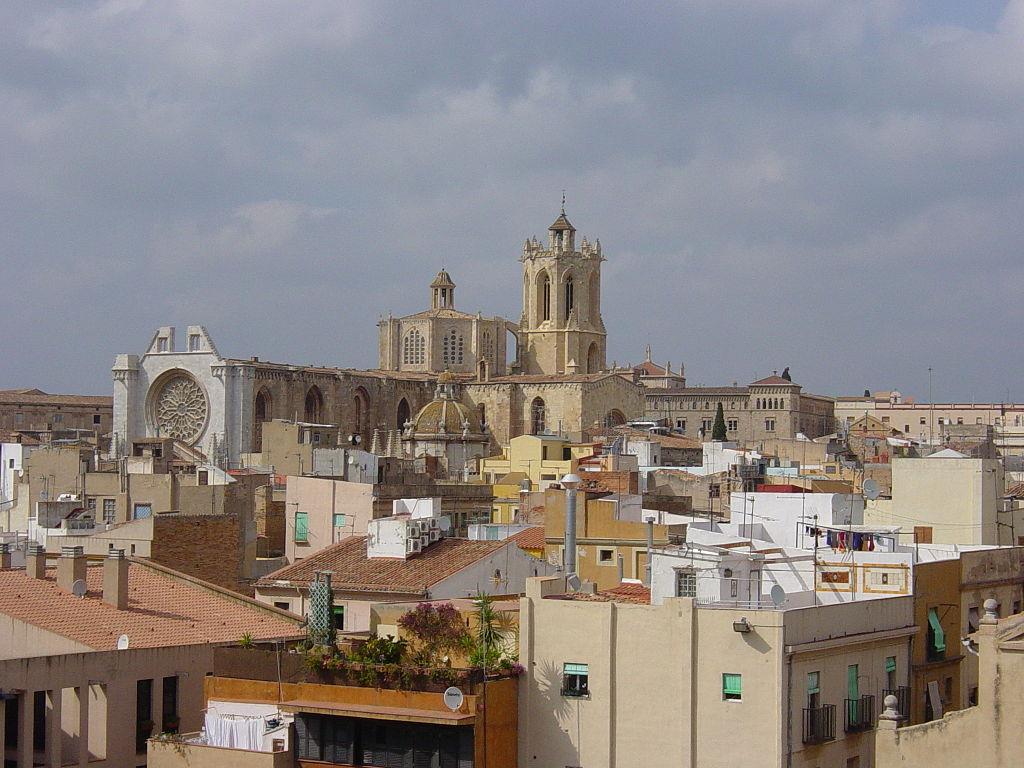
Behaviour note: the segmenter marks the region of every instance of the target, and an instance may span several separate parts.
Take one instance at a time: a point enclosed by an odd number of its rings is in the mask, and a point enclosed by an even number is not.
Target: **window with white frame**
[[[697,581],[695,572],[691,569],[677,569],[675,573],[675,597],[683,597],[696,598],[697,594]]]

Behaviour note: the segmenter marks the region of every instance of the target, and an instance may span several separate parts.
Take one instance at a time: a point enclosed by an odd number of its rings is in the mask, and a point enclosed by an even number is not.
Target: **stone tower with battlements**
[[[548,229],[548,242],[545,248],[535,237],[525,241],[521,258],[523,269],[523,311],[519,328],[520,373],[528,374],[568,375],[582,373],[595,373],[606,369],[606,333],[600,310],[601,264],[603,260],[599,239],[591,244],[585,236],[576,250],[576,231],[566,216],[564,209]]]

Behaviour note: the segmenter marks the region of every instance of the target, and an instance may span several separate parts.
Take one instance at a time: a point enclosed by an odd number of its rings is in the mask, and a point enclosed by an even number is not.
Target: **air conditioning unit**
[[[429,532],[424,532],[420,537],[421,548],[426,548],[430,545],[431,541],[430,537]]]
[[[435,528],[431,528],[428,535],[430,543],[436,543],[441,537],[441,533],[439,529]]]
[[[425,523],[430,531],[440,530],[440,525],[439,520],[435,517],[431,517],[421,522]]]
[[[407,555],[420,553],[422,550],[422,546],[419,538],[407,538],[406,553]]]
[[[408,538],[419,538],[421,532],[419,523],[414,521],[407,523],[406,532]]]

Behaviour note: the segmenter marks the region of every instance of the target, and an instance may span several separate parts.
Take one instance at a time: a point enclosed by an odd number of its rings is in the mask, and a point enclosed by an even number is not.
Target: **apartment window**
[[[1015,615],[1021,613],[1021,600],[1014,600],[1012,606],[1013,607],[1012,614]]]
[[[93,497],[87,498],[87,510],[93,513],[94,518],[97,507],[97,499]]]
[[[919,422],[920,425],[926,425],[926,418],[924,417],[920,417]]]
[[[612,564],[614,561],[614,549],[598,549],[598,555],[599,563],[604,564]]]
[[[544,445],[543,447],[542,445],[542,461],[544,461],[548,460],[548,446]]]
[[[52,417],[52,421],[55,423],[62,423],[63,419],[63,414],[58,413],[54,413]]]
[[[334,605],[332,608],[332,614],[334,621],[335,628],[340,631],[344,630],[345,624],[344,618],[345,616],[345,606],[341,605]]]
[[[983,421],[981,417],[976,417],[976,425],[980,425],[984,422]]]
[[[711,430],[713,426],[713,419],[707,418],[702,419],[702,431],[707,432]]]
[[[944,658],[946,648],[944,632],[939,619],[936,608],[928,608],[928,620],[929,624],[927,636],[927,654],[929,660],[936,660]]]
[[[727,422],[727,430],[733,432],[738,430],[738,419],[729,419]]]
[[[346,517],[345,513],[334,513],[332,523],[334,528],[340,528],[345,527],[346,523]]]
[[[152,504],[142,504],[138,503],[133,506],[133,519],[138,520],[152,517]]]
[[[93,425],[100,425],[101,423],[101,414],[94,414],[93,417]]]
[[[741,674],[725,673],[722,676],[722,680],[723,700],[741,701],[742,697],[742,678]]]
[[[685,433],[686,431],[686,419],[676,419],[676,427],[677,431]]]
[[[678,569],[675,574],[676,578],[676,582],[675,597],[684,597],[695,598],[697,595],[697,589],[696,576],[695,572],[689,569]]]
[[[200,470],[198,473],[198,485],[204,486],[209,484],[209,474],[208,470]]]
[[[153,679],[142,679],[137,681],[136,720],[136,753],[145,753],[147,740],[152,734],[154,724],[152,720],[152,699]]]
[[[767,418],[769,419],[765,419],[765,431],[770,432],[775,432],[775,423],[776,425],[775,419],[771,418]]]
[[[10,458],[8,466],[11,470],[15,468],[15,458]]]
[[[962,417],[958,417],[957,420],[957,425],[963,425],[964,422]]]
[[[897,688],[896,677],[897,664],[895,655],[886,658],[885,672],[886,671],[887,688],[890,690],[894,690]]]
[[[562,461],[571,461],[571,447],[565,446],[562,451]]]
[[[296,543],[308,543],[308,512],[295,512],[295,532],[294,539]]]
[[[808,709],[817,709],[820,705],[820,671],[807,672],[807,705]]]
[[[890,421],[890,417],[888,416],[883,416],[880,421],[884,424],[888,424]]]
[[[196,352],[200,350],[200,336],[197,334],[190,334],[188,340],[188,348],[190,352]]]
[[[562,689],[562,695],[568,697],[589,697],[588,665],[579,663],[565,663],[563,666]]]
[[[274,607],[281,610],[290,611],[290,603],[287,601],[274,601]]]
[[[16,424],[20,424],[23,423],[24,419],[24,414],[22,413],[16,413],[15,416],[15,420]]]
[[[904,434],[909,433],[910,429],[910,425],[909,424],[905,424],[904,427]]]
[[[103,522],[107,524],[112,524],[114,521],[116,509],[116,500],[112,499],[103,499]]]
[[[318,431],[313,433],[313,438],[312,442],[315,444],[319,444],[321,441],[321,435]]]
[[[163,677],[162,692],[162,733],[177,733],[179,728],[178,701],[178,676]]]

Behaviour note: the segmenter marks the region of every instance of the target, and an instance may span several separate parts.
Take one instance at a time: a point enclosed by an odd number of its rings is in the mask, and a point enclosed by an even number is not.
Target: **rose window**
[[[162,436],[171,437],[190,444],[199,437],[206,422],[208,405],[205,394],[197,382],[187,376],[178,376],[168,381],[162,388],[155,402],[155,420]]]

